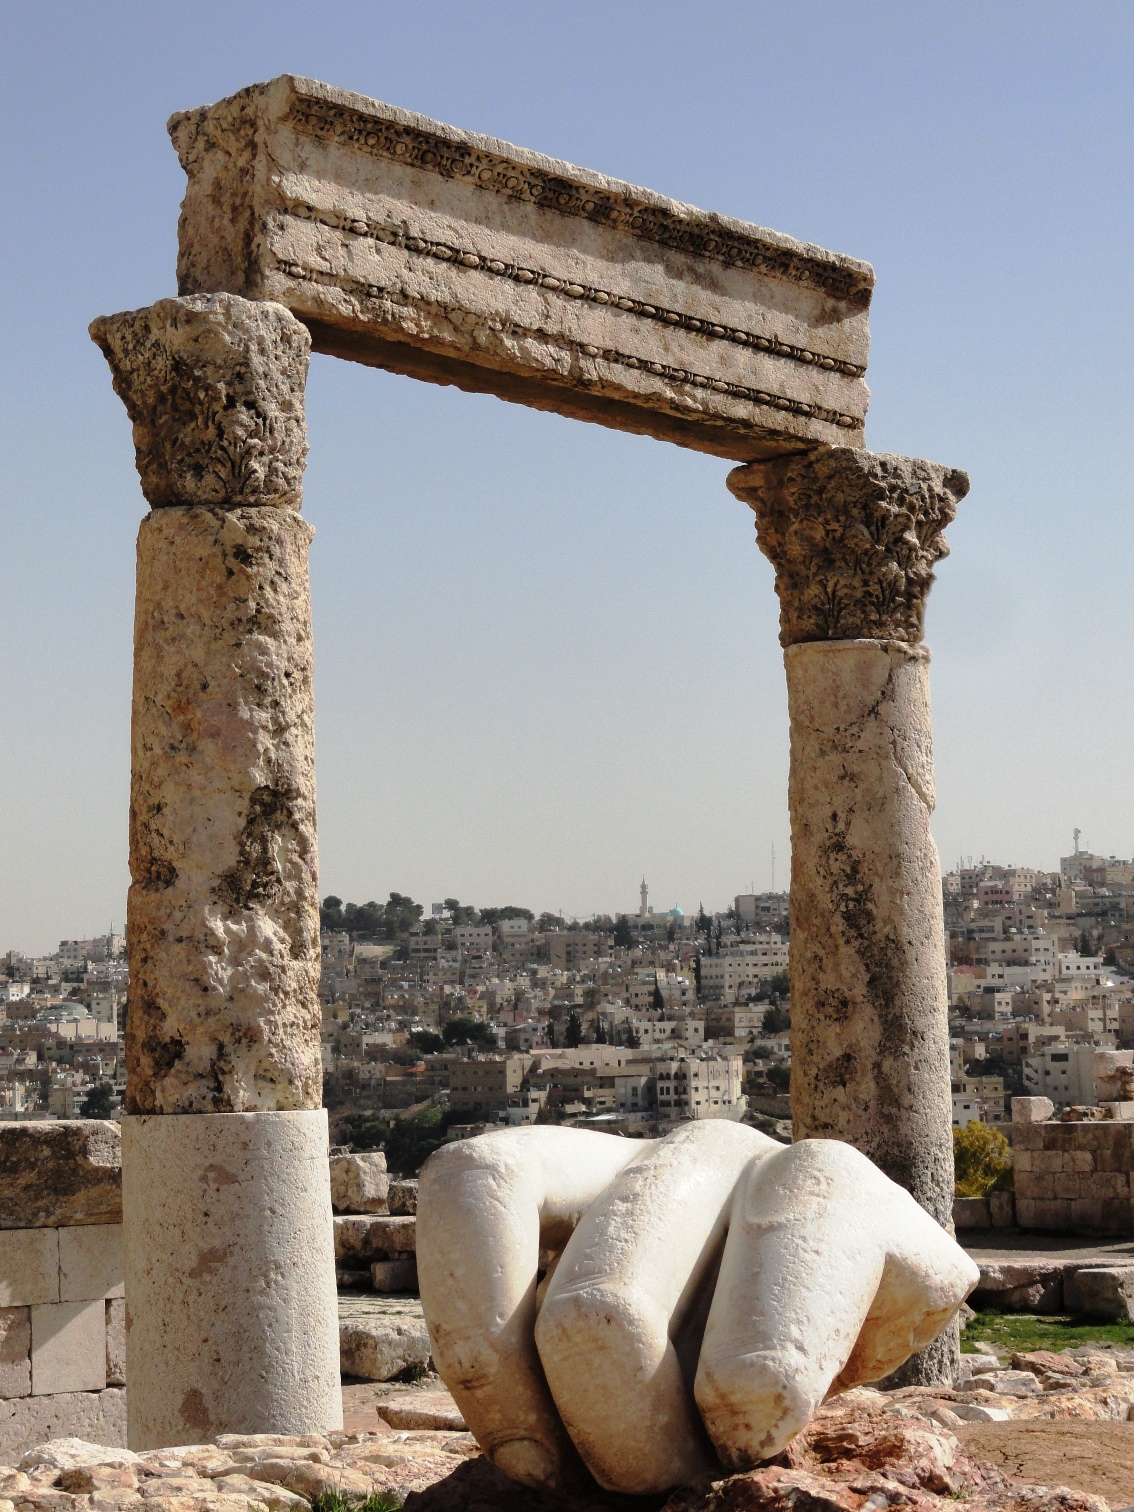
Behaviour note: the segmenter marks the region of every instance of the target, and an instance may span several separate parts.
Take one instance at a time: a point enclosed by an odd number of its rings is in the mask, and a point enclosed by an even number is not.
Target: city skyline
[[[522,6],[436,7],[434,27],[393,11],[368,25],[333,3],[316,29],[297,5],[201,6],[194,34],[134,0],[85,15],[52,3],[6,22],[9,109],[22,134],[5,170],[20,217],[20,255],[9,262],[11,320],[3,375],[6,448],[0,918],[5,936],[44,943],[122,915],[126,885],[133,540],[142,510],[127,421],[85,327],[92,317],[172,294],[180,170],[163,128],[166,116],[291,68],[874,262],[867,446],[962,466],[972,475],[929,604],[938,806],[933,828],[944,860],[977,851],[1055,862],[1075,824],[1104,851],[1134,846],[1134,799],[1126,770],[1134,723],[1126,650],[1134,620],[1122,569],[1134,544],[1124,366],[1129,319],[1123,251],[1130,241],[1128,69],[1134,17],[1113,5],[1083,5],[1072,15],[961,3],[940,14],[866,5],[815,30],[804,12],[720,3],[691,34],[685,8],[660,4],[644,27],[630,10],[582,4],[535,27]],[[616,906],[644,869],[666,905],[723,902],[777,851],[777,885],[787,882],[787,715],[771,568],[756,548],[750,512],[725,490],[726,461],[317,356],[307,388],[311,449],[304,512],[312,522],[321,891],[360,899],[395,887],[432,902],[437,877],[455,894],[525,898],[576,915]],[[589,30],[607,45],[581,59],[570,39]],[[656,88],[681,57],[681,99]]]

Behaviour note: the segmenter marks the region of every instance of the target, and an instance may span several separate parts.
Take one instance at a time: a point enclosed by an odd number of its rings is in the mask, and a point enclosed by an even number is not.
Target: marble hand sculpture
[[[532,1487],[563,1488],[584,1465],[605,1488],[634,1495],[661,1492],[720,1466],[737,1471],[777,1453],[831,1393],[882,1378],[942,1332],[978,1280],[977,1266],[940,1226],[857,1150],[836,1140],[806,1140],[786,1148],[743,1125],[707,1120],[687,1125],[661,1140],[637,1141],[583,1130],[542,1127],[502,1130],[439,1150],[422,1169],[417,1222],[420,1291],[436,1364],[482,1449],[509,1476]]]

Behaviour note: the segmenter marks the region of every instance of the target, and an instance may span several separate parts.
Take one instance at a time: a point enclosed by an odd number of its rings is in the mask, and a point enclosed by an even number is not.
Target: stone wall
[[[1134,1169],[1134,1115],[1134,1108],[1125,1103],[1090,1109],[1068,1109],[1059,1121],[1051,1117],[1051,1103],[1041,1098],[1014,1098],[1012,1139],[1017,1221],[1021,1229],[1081,1234],[1129,1234],[1134,1231],[1131,1174]]]
[[[47,1438],[71,1435],[106,1444],[125,1445],[125,1308],[123,1283],[120,1138],[117,1124],[93,1120],[0,1124],[0,1453],[16,1452]]]

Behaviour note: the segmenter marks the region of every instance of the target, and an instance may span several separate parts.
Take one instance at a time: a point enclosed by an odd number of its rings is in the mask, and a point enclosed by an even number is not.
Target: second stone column
[[[129,1442],[134,1449],[191,1442],[223,1432],[311,1432],[341,1427],[337,1315],[325,1113],[321,1107],[311,614],[306,560],[313,529],[298,514],[306,449],[303,395],[310,345],[305,327],[280,306],[217,295],[173,299],[92,324],[131,418],[143,491],[152,507],[139,532],[132,737],[126,1113],[123,1144]]]
[[[790,718],[792,1101],[793,1137],[838,1138],[858,1147],[950,1231],[953,1182],[946,964],[939,860],[928,823],[935,803],[927,651],[921,644],[924,607],[936,560],[947,553],[942,533],[969,486],[966,474],[930,463],[847,448],[825,449],[733,469],[728,487],[756,512],[758,543],[776,569]],[[910,1379],[942,1380],[952,1372],[956,1337],[944,1337],[904,1369]]]

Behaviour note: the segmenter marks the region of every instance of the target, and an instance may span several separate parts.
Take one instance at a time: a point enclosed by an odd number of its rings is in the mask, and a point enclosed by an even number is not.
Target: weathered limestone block
[[[370,1267],[370,1278],[372,1289],[379,1294],[393,1294],[416,1291],[418,1284],[416,1261],[411,1258],[374,1261]]]
[[[326,1113],[315,1110],[212,1115],[128,1117],[123,1121],[126,1292],[129,1312],[127,1340],[131,1446],[145,1448],[196,1441],[220,1432],[308,1432],[342,1427]]]
[[[59,1302],[59,1232],[56,1228],[0,1231],[0,1307]]]
[[[121,1222],[121,1139],[116,1122],[99,1120],[62,1120],[58,1121],[0,1124],[0,1230],[62,1227],[85,1224],[117,1224]]]
[[[101,1300],[37,1305],[30,1308],[32,1337],[31,1364],[32,1394],[36,1396],[84,1391],[101,1391],[106,1384],[105,1304]]]
[[[94,320],[89,331],[112,367],[115,388],[133,421],[138,470],[146,499],[153,506],[203,506],[228,509],[266,505],[299,509],[307,448],[303,396],[311,341],[304,326],[278,305],[211,293],[160,301],[147,308]]]
[[[332,1156],[330,1163],[330,1173],[332,1205],[337,1212],[351,1214],[386,1214],[389,1183],[384,1152],[376,1151]]]
[[[1012,1097],[1011,1102],[1012,1120],[1013,1124],[1039,1123],[1050,1119],[1054,1112],[1054,1103],[1046,1097]]]
[[[109,1389],[99,1392],[86,1391],[0,1401],[0,1457],[9,1463],[34,1447],[55,1440],[73,1438],[82,1440],[89,1446],[101,1446],[100,1454],[107,1455],[107,1446],[126,1446],[126,1392],[120,1389]]]
[[[954,1227],[958,1230],[981,1229],[992,1228],[992,1219],[988,1198],[976,1198],[954,1197],[952,1215]]]
[[[601,1486],[628,1494],[653,1494],[712,1469],[705,1433],[724,1464],[747,1466],[777,1453],[831,1392],[881,1378],[946,1328],[978,1276],[977,1267],[917,1203],[846,1143],[809,1139],[785,1148],[741,1125],[701,1121],[631,1150],[615,1137],[567,1129],[504,1130],[442,1148],[426,1164],[421,1177],[418,1262],[422,1301],[438,1370],[482,1449],[513,1478],[531,1486],[559,1486],[579,1453]],[[537,1288],[541,1251],[552,1253]]]
[[[416,1218],[411,1216],[345,1215],[334,1218],[335,1256],[341,1262],[358,1260],[366,1262],[391,1255],[411,1254],[416,1248]]]
[[[31,1391],[31,1320],[29,1307],[0,1308],[0,1399],[16,1398],[29,1395]]]
[[[125,1298],[112,1298],[105,1302],[106,1352],[106,1378],[108,1386],[125,1386],[126,1373]]]
[[[415,1215],[417,1210],[418,1182],[416,1178],[395,1180],[390,1183],[388,1197],[389,1212],[393,1215]]]
[[[341,1324],[339,1338],[341,1368],[344,1375],[373,1380],[389,1380],[411,1367],[428,1367],[432,1350],[426,1325],[418,1320],[389,1318]]]
[[[122,1297],[124,1293],[122,1234],[122,1225],[94,1225],[75,1228],[62,1228],[59,1232],[60,1299],[64,1302]]]
[[[1014,1227],[1016,1222],[1015,1207],[1015,1195],[1013,1191],[1000,1191],[991,1193],[988,1199],[992,1224],[993,1228],[1009,1228]]]
[[[874,274],[868,265],[486,137],[475,135],[312,80],[285,75],[210,106],[173,116],[169,129],[188,179],[180,224],[179,289],[186,294],[219,290],[284,304],[308,324],[318,350],[743,460],[811,440],[861,446],[866,405],[867,318]]]
[[[1085,1314],[1117,1321],[1134,1322],[1134,1267],[1100,1267],[1082,1267],[1075,1273],[1075,1289],[1079,1309]]]

